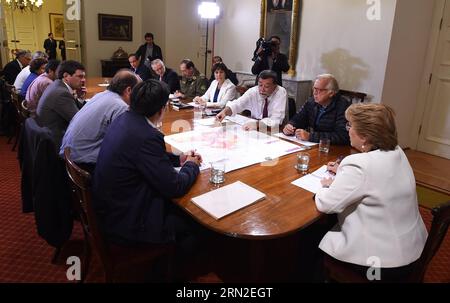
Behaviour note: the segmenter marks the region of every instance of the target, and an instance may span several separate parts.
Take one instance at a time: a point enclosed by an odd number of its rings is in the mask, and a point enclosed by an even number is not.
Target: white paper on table
[[[327,169],[326,165],[324,165],[318,169],[317,170],[298,179],[290,183],[292,184],[305,189],[315,194],[321,188],[322,188],[321,180],[324,178],[330,178],[334,179],[334,175],[331,174]]]
[[[233,122],[240,125],[244,125],[250,122],[257,122],[257,120],[250,118],[237,114],[238,115],[230,116],[226,116],[225,119],[231,122]]]
[[[221,123],[217,121],[215,117],[209,117],[211,118],[207,118],[194,120],[194,123],[197,123],[204,126],[211,126],[220,125]]]
[[[109,83],[99,83],[98,86],[102,87],[106,87],[109,86]]]
[[[165,136],[165,142],[180,151],[185,152],[191,150],[195,150],[203,157],[203,163],[200,170],[209,168],[210,163],[221,160],[225,160],[225,171],[228,172],[255,164],[260,163],[265,166],[275,165],[278,158],[282,156],[302,150],[302,147],[257,131],[244,131],[240,125],[233,125],[225,127],[210,127],[205,130],[201,124],[195,124],[192,131]],[[195,125],[200,125],[199,129]]]
[[[191,102],[187,103],[187,104],[192,106],[196,108],[200,107],[200,104],[198,104],[194,102]]]
[[[299,139],[294,136],[288,136],[282,133],[278,133],[273,135],[274,136],[284,139],[294,142],[296,142],[303,145],[310,147],[311,146],[317,145],[319,143],[309,142],[311,141],[306,141]]]
[[[210,191],[202,195],[192,198],[192,202],[202,209],[217,220],[221,219],[221,218],[245,207],[253,204],[265,198],[265,194],[246,184],[240,181],[238,181],[233,183],[212,191]]]

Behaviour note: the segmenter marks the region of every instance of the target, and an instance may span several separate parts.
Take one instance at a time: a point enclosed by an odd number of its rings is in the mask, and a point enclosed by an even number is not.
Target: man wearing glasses
[[[302,140],[313,142],[319,142],[320,139],[325,138],[330,139],[330,143],[336,145],[349,145],[349,136],[346,127],[345,111],[351,103],[339,94],[339,87],[336,79],[330,74],[323,74],[316,77],[313,88],[313,96],[303,106],[298,113],[296,113],[288,123],[283,130],[285,135],[293,135]]]

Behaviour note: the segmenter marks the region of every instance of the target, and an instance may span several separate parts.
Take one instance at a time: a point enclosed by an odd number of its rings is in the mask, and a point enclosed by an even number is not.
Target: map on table
[[[279,157],[295,152],[300,151],[302,147],[257,131],[244,131],[240,125],[232,125],[232,126],[208,128],[186,132],[165,136],[165,142],[177,150],[183,152],[194,150],[202,156],[203,162],[201,170],[209,168],[211,163],[221,161],[225,161],[225,170],[228,172],[258,163],[276,160]]]

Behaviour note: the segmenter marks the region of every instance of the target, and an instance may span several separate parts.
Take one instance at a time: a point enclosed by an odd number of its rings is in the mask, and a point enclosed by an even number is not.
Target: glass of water
[[[310,157],[309,153],[301,152],[297,154],[297,164],[296,166],[297,170],[303,173],[305,173],[308,171],[309,165]]]
[[[224,182],[225,180],[225,163],[223,162],[213,162],[212,164],[211,162],[210,178],[210,182],[216,184],[220,184]]]
[[[330,139],[326,138],[321,138],[319,142],[319,152],[328,153],[330,148]]]

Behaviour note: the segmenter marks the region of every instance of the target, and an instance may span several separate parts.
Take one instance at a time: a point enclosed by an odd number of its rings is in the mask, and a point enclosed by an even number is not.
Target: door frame
[[[420,86],[417,103],[414,115],[412,128],[409,140],[413,149],[417,149],[419,144],[419,131],[423,121],[427,103],[427,99],[431,85],[430,76],[433,70],[433,65],[437,49],[440,31],[440,24],[444,14],[445,2],[448,1],[450,6],[450,0],[435,0],[435,5],[433,13],[433,18],[427,50],[425,59],[425,63]]]

